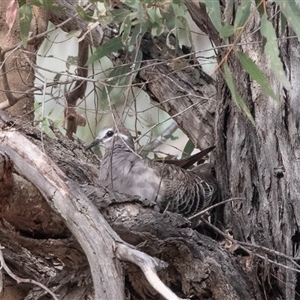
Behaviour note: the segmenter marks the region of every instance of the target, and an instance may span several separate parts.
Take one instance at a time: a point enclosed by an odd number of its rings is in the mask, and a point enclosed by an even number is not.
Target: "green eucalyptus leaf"
[[[258,11],[261,17],[262,15],[263,17],[263,15],[265,12],[264,6],[264,2],[261,0],[255,0],[255,3]]]
[[[234,23],[234,26],[237,28],[244,27],[250,15],[250,12],[251,0],[241,0],[241,2],[239,6],[238,7]]]
[[[225,73],[224,74],[224,78],[227,84],[227,85],[231,92],[232,97],[236,104],[245,114],[251,122],[254,126],[255,125],[255,121],[254,121],[253,117],[250,112],[244,101],[239,94],[233,82],[233,79],[231,71],[227,63],[224,63],[224,69]]]
[[[29,35],[30,28],[30,24],[32,19],[32,11],[31,6],[25,4],[21,6],[19,10],[20,29],[21,38],[23,46],[26,47]]]
[[[121,31],[122,32],[123,30],[122,37],[122,42],[124,45],[126,44],[128,40],[130,35],[131,29],[132,24],[131,15],[127,15],[124,20],[121,26],[120,32]]]
[[[281,11],[285,16],[288,21],[288,23],[293,29],[294,30],[298,37],[298,41],[300,41],[300,11],[299,7],[296,3],[295,0],[289,0],[285,1],[279,0],[275,0],[275,3],[280,6],[280,9]]]
[[[100,97],[100,98],[103,103],[107,104],[109,100],[111,105],[115,104],[122,99],[121,98],[121,97],[124,91],[126,90],[130,80],[130,70],[131,72],[130,66],[126,65],[127,66],[122,66],[116,67],[109,73],[106,88],[104,86]]]
[[[267,20],[267,17],[265,13],[261,19],[261,33],[263,37],[265,37],[266,41],[265,43],[264,52],[270,63],[271,68],[273,72],[279,81],[283,84],[285,88],[289,90],[290,88],[290,84],[285,75],[282,62],[279,56],[279,51],[277,41],[276,33],[274,28],[271,22]]]
[[[278,97],[276,95],[272,89],[271,87],[268,79],[253,61],[252,59],[245,54],[241,52],[237,52],[237,55],[242,65],[246,72],[250,75],[252,79],[259,83],[262,88],[266,94],[267,94],[275,100],[279,101]]]
[[[190,156],[193,151],[195,148],[195,147],[192,141],[189,139],[185,146],[182,154],[182,158],[184,158]]]
[[[208,14],[213,24],[218,32],[220,32],[222,28],[221,21],[221,14],[220,3],[219,1],[211,0],[198,0],[201,2],[205,4],[206,5]]]
[[[231,36],[235,33],[235,29],[234,27],[230,25],[225,25],[227,26],[223,26],[220,31],[220,36],[223,38],[227,38]]]
[[[89,58],[87,62],[87,65],[89,65],[93,63],[101,58],[110,54],[115,51],[119,50],[123,47],[122,38],[120,37],[114,37],[98,48],[96,50]]]

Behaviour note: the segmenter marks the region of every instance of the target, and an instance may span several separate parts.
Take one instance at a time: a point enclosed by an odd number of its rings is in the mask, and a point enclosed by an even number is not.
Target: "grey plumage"
[[[108,127],[101,130],[98,135],[95,141],[85,149],[89,149],[99,143],[104,145],[105,151],[100,170],[100,184],[120,193],[124,193],[132,196],[137,195],[140,199],[155,202],[161,211],[167,210],[181,214],[187,217],[191,216],[209,206],[215,201],[218,191],[218,185],[212,174],[206,174],[200,171],[186,170],[174,165],[164,163],[142,158],[134,151],[134,143],[131,135],[125,127],[121,126],[117,127]]]

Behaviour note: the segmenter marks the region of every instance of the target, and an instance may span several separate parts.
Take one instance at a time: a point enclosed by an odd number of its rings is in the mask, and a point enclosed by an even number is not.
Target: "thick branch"
[[[96,299],[123,299],[123,293],[124,289],[122,277],[120,273],[121,268],[119,264],[113,257],[113,246],[115,241],[121,241],[117,235],[110,227],[102,216],[81,191],[76,184],[66,178],[62,171],[43,153],[34,145],[18,132],[14,131],[1,131],[0,134],[1,143],[0,150],[5,151],[13,161],[16,169],[35,185],[39,190],[52,208],[59,213],[84,250],[90,264],[94,283]]]
[[[167,112],[180,126],[189,136],[195,145],[201,149],[214,145],[214,116],[216,104],[216,91],[214,85],[206,83],[204,79],[195,78],[194,73],[188,71],[194,70],[196,72],[192,66],[187,66],[187,69],[179,72],[166,64],[162,64],[153,66],[148,62],[148,67],[139,72],[139,76],[142,80],[147,82],[146,88],[154,103]],[[202,84],[201,90],[199,90],[199,80]]]

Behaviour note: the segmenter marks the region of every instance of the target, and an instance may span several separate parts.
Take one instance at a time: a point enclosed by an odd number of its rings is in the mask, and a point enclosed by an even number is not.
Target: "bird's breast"
[[[139,196],[141,200],[155,201],[161,198],[161,196],[164,192],[164,184],[156,170],[155,170],[148,166],[147,162],[138,157],[133,153],[128,155],[114,155],[107,159],[103,159],[102,165],[100,171],[100,178],[101,184],[112,189],[117,192],[127,194],[133,196]]]

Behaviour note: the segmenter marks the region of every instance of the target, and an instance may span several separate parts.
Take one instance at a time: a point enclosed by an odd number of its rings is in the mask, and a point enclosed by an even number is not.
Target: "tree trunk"
[[[231,232],[236,240],[248,243],[249,249],[258,249],[261,260],[254,258],[249,271],[258,278],[259,290],[255,289],[257,300],[261,292],[268,299],[279,297],[286,299],[298,299],[300,291],[297,272],[298,266],[293,258],[297,256],[297,250],[299,246],[299,232],[298,225],[299,207],[297,203],[300,191],[297,182],[299,170],[298,131],[298,91],[297,84],[299,44],[296,40],[281,40],[279,45],[282,52],[282,60],[293,90],[287,91],[271,73],[260,43],[262,38],[258,30],[254,35],[245,29],[241,39],[246,42],[239,49],[249,55],[268,76],[275,91],[280,99],[279,103],[267,97],[243,69],[232,52],[229,57],[229,61],[238,91],[246,102],[255,120],[255,127],[235,104],[221,74],[219,74],[215,85],[217,92],[213,111],[207,102],[201,113],[210,111],[215,121],[215,141],[217,148],[215,152],[216,170],[222,193],[222,199],[236,198],[241,200],[226,204],[224,227]],[[176,91],[178,85],[172,86],[174,79],[169,76],[168,87],[160,87],[162,80],[153,80],[160,77],[161,73],[174,74],[170,72],[164,72],[158,68],[151,68],[151,75],[145,71],[140,74],[143,80],[153,82],[147,86],[156,102],[161,102],[163,109],[175,113],[179,103],[168,101],[164,108],[166,91]],[[198,134],[197,145],[205,144],[207,140],[211,140],[211,136],[207,136],[211,123],[206,117],[200,125],[192,126],[198,122],[192,121],[182,122],[181,119],[192,120],[197,115],[192,108],[186,115],[174,118],[191,137]],[[220,42],[207,16],[205,8],[192,1],[187,1],[186,4],[196,24],[219,46]],[[183,98],[179,105],[195,104],[195,100],[190,102],[191,97]],[[275,29],[280,32],[280,16],[274,22]],[[259,19],[257,15],[251,24],[256,29],[259,25]],[[206,87],[201,87],[201,95],[209,99]],[[227,51],[219,50],[218,60],[221,61]],[[275,13],[275,7],[270,9],[269,14]],[[286,28],[286,36],[293,34]],[[204,25],[200,20],[208,20]],[[201,127],[201,138],[199,141],[199,132]],[[173,76],[180,78],[180,73]],[[194,90],[198,87],[192,84]]]
[[[288,28],[280,35],[288,38],[279,40],[279,47],[281,51],[281,57],[287,76],[291,83],[292,89],[288,92],[271,72],[261,44],[262,37],[259,31],[251,32],[253,28],[259,28],[259,18],[257,13],[249,26],[245,29],[241,38],[244,44],[238,48],[250,56],[267,75],[275,92],[281,98],[279,103],[264,94],[258,86],[241,67],[233,52],[229,55],[230,65],[235,78],[235,82],[241,95],[246,102],[255,120],[255,127],[250,122],[233,102],[221,76],[218,76],[216,122],[216,147],[217,176],[222,189],[223,199],[234,197],[240,197],[244,200],[226,204],[225,215],[225,221],[226,227],[233,231],[234,238],[254,245],[268,248],[270,251],[260,249],[261,253],[268,253],[268,258],[273,261],[261,260],[253,268],[261,284],[261,289],[267,299],[299,299],[299,273],[295,272],[298,268],[293,258],[298,256],[297,250],[299,246],[299,224],[300,208],[299,204],[300,192],[298,181],[299,171],[299,91],[298,85],[299,55],[299,43],[296,38],[289,40],[288,37],[295,34]],[[272,21],[276,32],[280,32],[281,21],[279,13]],[[279,8],[269,2],[268,12],[271,16]],[[273,251],[277,251],[289,257],[278,256]],[[225,54],[219,51],[219,60]]]
[[[23,50],[20,43],[20,32],[18,14],[17,10],[9,10],[9,5],[13,2],[8,0],[3,0],[0,4],[0,10],[1,14],[0,23],[0,47],[1,51],[0,60],[1,67],[0,78],[0,105],[0,109],[5,109],[9,108],[8,112],[12,115],[19,118],[19,122],[24,123],[33,120],[34,112],[33,107],[33,91],[30,89],[33,87],[35,75],[32,66],[36,62],[36,57],[35,53],[38,49],[43,39],[37,39],[29,45],[27,47],[26,51]],[[33,15],[30,29],[33,35],[37,35],[42,32],[46,31],[48,24],[48,12],[42,8],[35,7],[33,10]],[[8,21],[9,17],[16,20],[9,27]]]

